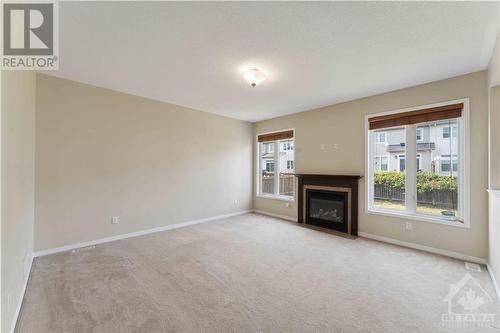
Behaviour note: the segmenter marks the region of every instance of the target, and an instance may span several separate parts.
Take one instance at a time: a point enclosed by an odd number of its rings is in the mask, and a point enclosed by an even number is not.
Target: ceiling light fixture
[[[262,72],[255,68],[253,68],[245,72],[243,76],[248,83],[253,87],[255,87],[266,79],[266,75]]]

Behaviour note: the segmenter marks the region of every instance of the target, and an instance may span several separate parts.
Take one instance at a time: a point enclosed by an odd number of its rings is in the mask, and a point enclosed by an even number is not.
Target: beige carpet
[[[451,282],[456,284],[469,271],[493,298],[495,294],[487,272],[477,273],[466,270],[462,261],[455,260],[360,238],[353,240],[302,227],[296,224],[258,215],[252,214],[100,245],[93,249],[74,253],[68,252],[35,259],[17,330],[23,332],[321,332],[500,332],[492,327],[459,329],[442,327],[441,315],[447,312],[447,303],[442,300],[448,294]]]

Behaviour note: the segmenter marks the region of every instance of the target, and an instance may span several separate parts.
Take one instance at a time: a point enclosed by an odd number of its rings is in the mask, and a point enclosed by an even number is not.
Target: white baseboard
[[[30,262],[25,276],[24,277],[22,289],[20,294],[16,308],[13,319],[12,320],[9,332],[14,333],[20,313],[23,301],[26,291],[31,271],[34,257],[32,253],[32,255],[30,255]]]
[[[488,262],[487,265],[487,269],[491,279],[496,293],[497,299],[498,300],[500,300],[500,294],[496,279],[494,273],[493,269],[492,268]]]
[[[269,212],[258,210],[253,210],[253,212],[259,214],[268,216],[282,219],[294,222],[297,222],[297,219],[289,216],[277,214]]]
[[[363,232],[358,232],[358,236],[370,239],[405,247],[445,256],[457,259],[480,264],[485,265],[488,263],[485,259],[467,255],[461,253],[440,249],[423,245],[402,241],[382,236],[367,233]]]
[[[233,213],[227,214],[196,220],[174,224],[164,226],[150,229],[143,230],[135,232],[117,235],[89,241],[44,250],[36,251],[33,255],[34,257],[38,257],[76,249],[89,246],[101,244],[123,239],[140,236],[163,231],[170,230],[213,221],[234,216],[247,214],[252,212],[252,210],[246,210]]]

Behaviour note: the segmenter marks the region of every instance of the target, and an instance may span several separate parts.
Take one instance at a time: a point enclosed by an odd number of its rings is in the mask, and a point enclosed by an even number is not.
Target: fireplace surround
[[[308,174],[296,174],[298,181],[298,222],[324,228],[333,230],[355,236],[357,236],[358,214],[358,183],[361,176],[357,175],[330,175]]]

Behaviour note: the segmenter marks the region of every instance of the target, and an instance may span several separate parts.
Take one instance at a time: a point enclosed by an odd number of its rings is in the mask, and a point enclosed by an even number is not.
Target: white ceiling
[[[133,94],[244,120],[255,121],[266,119],[485,69],[491,56],[498,25],[499,3],[405,2],[272,2],[170,2],[60,2],[60,70],[49,74]],[[256,66],[268,74],[267,80],[254,89],[242,79],[241,68]]]

